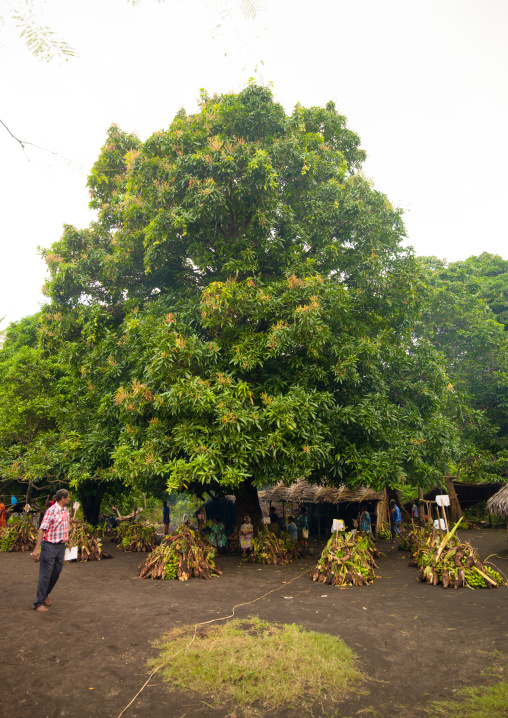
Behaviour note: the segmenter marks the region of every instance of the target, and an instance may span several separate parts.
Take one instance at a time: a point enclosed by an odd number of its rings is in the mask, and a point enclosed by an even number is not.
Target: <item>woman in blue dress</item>
[[[360,532],[370,533],[372,532],[372,528],[370,515],[365,506],[361,506],[360,525]]]

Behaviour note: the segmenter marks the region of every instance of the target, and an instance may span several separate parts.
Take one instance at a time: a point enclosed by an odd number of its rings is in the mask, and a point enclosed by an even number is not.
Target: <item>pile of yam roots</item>
[[[401,545],[401,549],[411,551],[413,557],[408,566],[416,566],[421,569],[417,580],[434,585],[442,584],[443,588],[452,588],[456,589],[461,587],[478,588],[494,588],[503,584],[503,578],[496,568],[481,561],[476,550],[467,542],[461,542],[456,535],[456,531],[462,521],[459,521],[450,531],[440,532],[431,527],[423,527],[415,526],[404,539]]]
[[[257,537],[253,539],[253,550],[257,561],[264,564],[273,564],[277,565],[290,564],[294,559],[303,558],[297,545],[286,532],[281,532],[279,537],[268,528],[263,528]]]
[[[208,579],[214,575],[223,575],[221,571],[214,561],[215,549],[204,536],[185,525],[181,525],[177,530],[164,537],[161,544],[148,555],[145,561],[139,568],[138,573],[140,577],[154,579],[177,579],[185,581],[192,577],[197,578]]]
[[[69,533],[69,543],[78,548],[78,562],[95,561],[103,559],[111,558],[111,555],[103,551],[101,541],[93,532],[90,526],[84,522],[74,518],[70,520]]]
[[[0,535],[0,551],[21,552],[28,552],[34,550],[38,531],[28,516],[21,516],[23,517],[11,519],[6,529]]]
[[[117,548],[129,552],[150,552],[154,550],[156,542],[156,533],[155,528],[141,523],[124,523],[114,530],[114,534],[112,538],[112,542],[117,543]]]
[[[329,540],[322,553],[315,568],[311,571],[311,580],[334,586],[346,586],[350,585],[359,586],[366,585],[377,577],[373,570],[378,568],[375,559],[382,555],[375,547],[372,537],[366,534],[350,532],[336,532]]]

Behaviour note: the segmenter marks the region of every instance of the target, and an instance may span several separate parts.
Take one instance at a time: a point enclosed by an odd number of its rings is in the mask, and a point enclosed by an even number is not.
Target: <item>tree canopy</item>
[[[256,487],[306,477],[312,482],[397,487],[405,482],[433,486],[454,464],[465,476],[506,474],[507,335],[504,329],[506,264],[501,258],[485,255],[449,265],[432,257],[421,262],[403,243],[405,236],[401,214],[361,171],[365,155],[359,139],[333,105],[284,111],[267,88],[250,83],[242,92],[217,96],[202,93],[199,110],[191,116],[181,109],[167,130],[157,132],[144,142],[113,125],[88,180],[91,206],[98,214],[88,228],[65,227],[61,239],[43,251],[50,273],[45,289],[49,302],[40,316],[10,327],[1,357],[0,412],[5,419],[0,438],[0,459],[4,475],[31,481],[64,480],[77,487],[82,497],[97,496],[92,513],[97,514],[101,496],[124,485],[152,493],[182,489],[236,493],[238,511],[258,512]]]
[[[414,333],[425,291],[424,272],[410,250],[403,247],[404,230],[401,215],[361,172],[365,154],[356,135],[334,106],[307,108],[299,106],[288,116],[267,88],[252,83],[239,93],[212,97],[203,92],[198,113],[189,116],[181,109],[167,130],[154,133],[145,143],[113,126],[88,179],[91,206],[97,210],[97,219],[83,231],[67,225],[60,241],[44,252],[51,274],[45,290],[50,300],[41,339],[46,352],[62,351],[80,389],[78,415],[83,419],[82,442],[102,437],[104,470],[129,482],[148,486],[163,480],[173,489],[195,484],[248,494],[254,486],[306,476],[315,481],[397,485],[402,481],[429,482],[441,474],[456,440],[454,427],[446,413],[449,385],[441,359],[427,338]]]

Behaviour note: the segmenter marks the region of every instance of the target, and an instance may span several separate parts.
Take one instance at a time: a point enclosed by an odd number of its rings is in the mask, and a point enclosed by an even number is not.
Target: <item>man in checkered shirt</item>
[[[35,548],[31,557],[36,561],[40,560],[40,567],[37,594],[34,604],[35,611],[46,612],[52,602],[49,596],[57,581],[62,569],[65,550],[65,545],[68,540],[69,526],[69,514],[66,508],[70,501],[69,491],[61,488],[56,494],[56,503],[47,510],[40,525]]]

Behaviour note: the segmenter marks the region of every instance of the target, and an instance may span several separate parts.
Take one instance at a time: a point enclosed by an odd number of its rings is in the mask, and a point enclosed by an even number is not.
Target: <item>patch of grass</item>
[[[504,666],[496,665],[488,666],[481,671],[481,674],[484,675],[494,677],[499,679],[503,677],[504,671]],[[507,713],[508,715],[508,710]]]
[[[172,688],[189,690],[204,696],[217,706],[231,705],[238,712],[255,716],[255,709],[273,710],[298,708],[299,714],[309,713],[315,703],[336,703],[358,689],[364,678],[356,666],[354,654],[341,639],[325,634],[310,632],[297,625],[271,624],[254,616],[210,627],[194,636],[193,626],[172,629],[160,645],[160,655],[153,665],[167,664],[159,671]]]
[[[461,690],[457,695],[463,697],[464,701],[449,701],[434,703],[426,711],[430,718],[440,718],[444,716],[448,718],[451,714],[455,718],[505,718],[508,714],[508,683],[504,681],[496,685],[489,687],[472,687]]]

